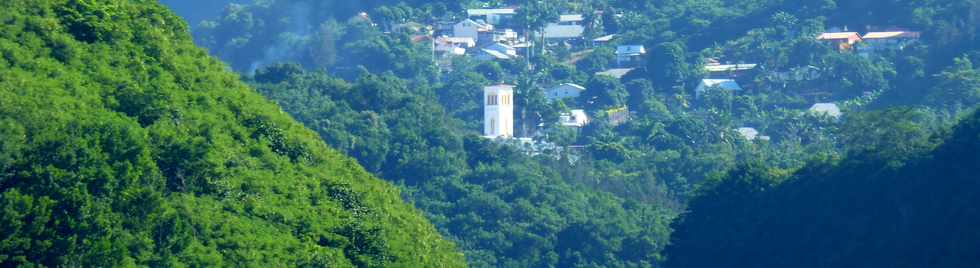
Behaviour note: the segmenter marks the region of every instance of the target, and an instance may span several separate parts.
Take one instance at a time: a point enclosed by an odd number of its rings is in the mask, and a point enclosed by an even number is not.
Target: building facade
[[[514,137],[514,86],[508,85],[497,85],[484,87],[484,136],[491,139],[502,138],[509,138]]]

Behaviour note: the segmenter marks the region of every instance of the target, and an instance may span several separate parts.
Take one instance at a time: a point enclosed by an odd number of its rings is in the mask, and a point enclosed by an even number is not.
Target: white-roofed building
[[[559,41],[573,39],[582,38],[585,30],[584,26],[576,25],[562,25],[554,23],[549,23],[544,29],[543,35],[546,40],[555,41]]]
[[[498,42],[506,44],[515,44],[521,41],[519,36],[517,32],[511,29],[502,29],[504,30],[493,31],[493,42]]]
[[[469,47],[470,48],[475,47],[476,43],[474,39],[467,37],[451,37],[441,36],[435,40],[435,46],[434,48],[436,52],[447,53],[453,55],[464,55]]]
[[[614,39],[616,35],[617,34],[611,34],[596,38],[592,40],[593,44],[593,46],[600,46],[608,43]]]
[[[842,115],[842,111],[840,110],[839,106],[833,103],[816,103],[807,111],[810,113],[816,115],[823,115],[838,118]]]
[[[487,49],[480,49],[475,58],[478,60],[484,61],[503,60],[509,60],[515,57],[513,57],[504,53],[495,50]]]
[[[545,95],[548,100],[554,101],[569,98],[576,98],[580,96],[582,92],[583,92],[587,89],[580,85],[572,83],[563,83],[559,85],[549,89],[545,93]]]
[[[741,128],[737,128],[736,131],[737,132],[744,138],[748,140],[754,140],[758,137],[759,133],[755,128],[747,127],[743,127]]]
[[[579,128],[583,127],[589,123],[590,121],[585,111],[580,109],[575,109],[565,113],[561,113],[559,119],[559,124],[566,127],[575,127]]]
[[[642,58],[646,53],[645,47],[642,45],[623,45],[621,46],[617,46],[616,53],[615,51],[617,64],[619,66],[634,66],[642,62]]]
[[[883,50],[891,50],[895,49],[899,50],[903,49],[908,45],[916,41],[921,37],[921,33],[909,31],[891,31],[887,32],[869,32],[862,37],[863,45],[858,47],[861,52],[873,52]]]
[[[709,64],[704,67],[704,70],[707,72],[708,78],[715,78],[720,79],[737,77],[743,74],[756,68],[758,64]]]
[[[701,96],[700,95],[709,90],[715,89],[729,91],[734,92],[743,90],[740,86],[735,80],[731,79],[703,79],[699,84],[695,90],[697,98]]]
[[[484,48],[484,49],[496,51],[506,55],[510,57],[516,57],[518,56],[517,51],[517,49],[511,46],[505,44],[499,43],[494,43],[490,45],[485,47]]]
[[[630,72],[636,68],[612,68],[614,69],[610,69],[596,73],[596,75],[602,75],[612,77],[618,79],[620,79]]]

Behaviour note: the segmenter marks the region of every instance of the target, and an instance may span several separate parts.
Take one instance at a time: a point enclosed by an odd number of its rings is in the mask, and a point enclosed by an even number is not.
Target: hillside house
[[[506,55],[512,58],[518,56],[517,49],[511,46],[505,44],[499,43],[493,43],[493,44],[486,46],[484,49],[496,51]]]
[[[636,68],[612,68],[614,69],[609,69],[604,71],[598,72],[594,75],[602,75],[611,77],[617,79],[621,79],[630,72],[634,70]]]
[[[571,127],[580,128],[585,126],[590,122],[588,117],[585,111],[580,109],[572,110],[571,111],[560,114],[559,120],[559,124],[566,127]]]
[[[618,126],[627,122],[630,120],[630,112],[628,107],[621,107],[619,108],[610,109],[605,111],[607,116],[609,125],[612,126]]]
[[[840,51],[850,50],[855,44],[862,41],[861,36],[856,32],[829,32],[827,33],[823,33],[818,36],[817,39],[818,40],[832,44]]]
[[[643,57],[646,53],[645,47],[641,45],[623,45],[621,46],[617,46],[616,53],[616,60],[617,66],[624,67],[634,67],[638,65],[642,62]]]
[[[517,14],[516,9],[512,8],[499,8],[495,9],[468,9],[467,12],[468,17],[474,19],[481,19],[487,23],[493,25],[500,25],[508,22],[514,18]]]
[[[822,115],[831,117],[835,118],[839,118],[842,114],[840,107],[833,103],[815,103],[808,111],[809,113],[815,115]]]
[[[471,38],[478,43],[481,42],[480,37],[488,34],[492,34],[494,28],[493,25],[480,21],[476,21],[471,19],[467,19],[458,23],[453,26],[453,37],[464,38]]]
[[[753,70],[757,67],[757,64],[728,64],[708,63],[704,68],[707,74],[707,77],[717,79],[734,78],[746,75],[749,72]]]
[[[609,34],[611,35],[607,35],[596,38],[592,40],[592,46],[597,47],[608,44],[610,42],[616,37],[616,34]]]
[[[545,92],[545,96],[548,100],[553,101],[570,98],[576,98],[580,96],[586,89],[585,87],[572,83],[563,83],[559,85],[549,89]]]
[[[741,91],[743,90],[740,86],[735,80],[731,79],[703,79],[695,89],[696,97],[700,97],[701,95],[709,90],[721,90],[733,92]]]
[[[450,37],[442,36],[435,40],[434,48],[436,52],[440,53],[444,53],[457,56],[464,55],[468,49],[476,46],[476,42],[473,38],[465,37]]]
[[[734,130],[742,137],[749,141],[760,140],[766,141],[770,140],[770,136],[766,136],[760,135],[760,132],[754,128],[750,127],[741,127]]]
[[[555,23],[550,23],[544,28],[543,32],[543,36],[546,42],[551,43],[558,43],[580,39],[584,36],[585,29],[582,25],[563,25]]]
[[[511,45],[519,43],[522,41],[517,32],[511,29],[502,29],[504,30],[493,31],[493,42],[496,42]]]
[[[492,61],[499,60],[501,61],[513,59],[516,57],[498,51],[484,48],[478,51],[474,57],[476,59],[480,61]]]

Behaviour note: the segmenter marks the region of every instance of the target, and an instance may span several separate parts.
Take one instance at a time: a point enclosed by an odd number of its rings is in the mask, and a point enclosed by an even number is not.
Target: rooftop
[[[592,40],[595,42],[608,42],[612,40],[616,35],[617,34],[611,34],[605,36],[599,37],[595,39]]]
[[[516,15],[516,9],[510,8],[499,8],[497,9],[468,9],[467,12],[469,16],[476,16],[497,15]]]
[[[754,128],[748,127],[742,127],[735,130],[738,132],[746,139],[752,141],[750,140],[754,140],[759,137],[759,132]]]
[[[740,71],[751,70],[757,67],[757,64],[726,64],[724,65],[707,65],[703,68],[709,72],[723,72]]]
[[[836,104],[832,103],[816,103],[808,110],[812,113],[819,114],[824,114],[833,117],[838,117],[842,115],[840,108]]]
[[[620,79],[628,73],[633,70],[635,69],[631,68],[613,68],[615,69],[611,69],[600,72],[597,72],[596,75],[603,75],[612,77],[618,79]]]
[[[581,14],[568,14],[564,15],[560,15],[559,20],[561,22],[577,22],[584,21],[584,16]]]
[[[550,39],[559,39],[578,38],[583,36],[585,30],[583,26],[577,25],[564,25],[550,24],[544,28],[544,37]]]
[[[512,57],[504,53],[490,49],[482,49],[481,51],[493,57],[494,58],[502,60],[510,59]]]
[[[863,39],[880,39],[901,38],[919,38],[922,34],[918,32],[898,31],[891,31],[889,32],[870,32],[864,35]]]
[[[727,90],[742,90],[742,89],[735,80],[731,79],[702,79],[702,85],[706,88],[710,88],[715,87]]]
[[[621,45],[623,46],[618,46],[616,52],[617,55],[638,55],[645,54],[646,52],[645,47],[642,45]]]
[[[819,40],[830,40],[849,39],[853,37],[857,37],[860,38],[860,35],[856,32],[832,32],[830,33],[823,33],[816,38]]]
[[[574,83],[562,83],[555,87],[555,88],[564,87],[570,87],[574,88],[578,90],[585,90],[585,87],[582,86]]]

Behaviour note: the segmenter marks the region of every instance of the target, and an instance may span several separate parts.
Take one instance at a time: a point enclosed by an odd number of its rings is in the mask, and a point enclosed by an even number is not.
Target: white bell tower
[[[502,137],[509,138],[514,136],[514,86],[501,84],[501,85],[488,86],[484,88],[484,137],[495,139]]]

